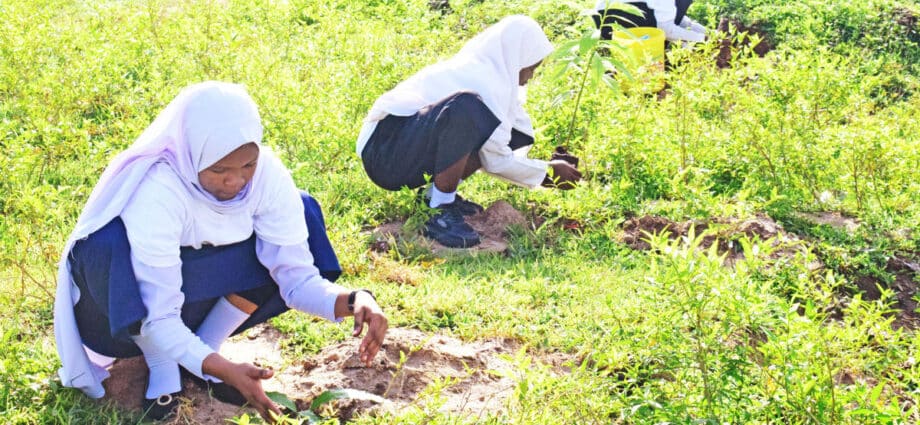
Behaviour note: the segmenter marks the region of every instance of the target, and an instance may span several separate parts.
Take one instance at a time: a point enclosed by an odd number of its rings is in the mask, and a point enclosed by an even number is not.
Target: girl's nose
[[[224,181],[225,187],[238,190],[242,188],[245,183],[245,178],[242,174],[234,173],[229,173],[228,177]]]

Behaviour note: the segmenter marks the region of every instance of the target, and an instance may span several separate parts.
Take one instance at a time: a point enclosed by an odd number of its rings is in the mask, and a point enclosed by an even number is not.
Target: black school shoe
[[[471,216],[483,212],[484,208],[479,204],[469,200],[463,198],[459,195],[455,195],[455,199],[454,204],[457,204],[456,207],[460,212],[464,216]]]
[[[206,391],[214,398],[222,402],[238,406],[243,406],[248,402],[244,396],[234,387],[224,382],[214,382],[206,380],[195,375],[184,368],[181,368],[181,376],[190,380],[198,387]]]
[[[430,238],[447,247],[454,248],[467,248],[480,244],[480,237],[472,227],[464,221],[464,216],[456,201],[449,204],[442,204],[436,208],[440,211],[433,216],[426,222],[424,230],[425,236]]]
[[[484,208],[479,204],[464,198],[459,195],[455,195],[455,201],[452,203],[457,210],[464,216],[471,216],[483,212]],[[426,207],[429,206],[430,196],[429,198],[427,189],[423,185],[417,192],[418,202],[425,205]]]
[[[178,407],[180,403],[179,396],[181,395],[181,391],[179,392],[162,395],[155,399],[150,399],[144,398],[142,404],[143,413],[146,418],[152,419],[158,421],[162,420],[176,413]]]

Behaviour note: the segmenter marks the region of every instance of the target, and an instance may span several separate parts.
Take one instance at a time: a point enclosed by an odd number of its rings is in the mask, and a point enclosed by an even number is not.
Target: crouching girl
[[[181,368],[207,387],[216,398],[236,404],[250,403],[265,418],[280,411],[262,391],[261,380],[270,378],[273,371],[245,363],[232,363],[218,353],[224,339],[292,308],[332,320],[355,315],[355,337],[368,325],[368,330],[359,347],[360,360],[369,363],[383,344],[388,322],[370,291],[352,291],[331,282],[341,273],[338,262],[326,236],[322,214],[315,200],[297,189],[288,171],[268,148],[261,145],[262,127],[257,107],[241,85],[207,81],[184,89],[126,151],[117,156],[108,166],[93,190],[65,247],[59,269],[54,322],[57,347],[62,363],[60,374],[64,386],[76,387],[95,399],[105,394],[101,382],[109,375],[105,368],[115,358],[143,355],[150,372],[143,403],[148,418],[166,418],[178,404]]]

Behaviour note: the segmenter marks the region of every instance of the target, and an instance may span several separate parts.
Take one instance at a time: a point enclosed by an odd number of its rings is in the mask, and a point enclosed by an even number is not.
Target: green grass
[[[920,14],[916,3],[883,0],[867,2],[820,1],[697,0],[689,14],[713,28],[723,15],[766,29],[778,48],[763,58],[737,50],[731,69],[715,70],[712,44],[673,54],[669,96],[661,100],[599,88],[583,94],[573,138],[568,130],[573,104],[558,95],[577,89],[578,75],[539,73],[530,85],[528,106],[539,132],[533,155],[545,158],[560,143],[582,159],[587,182],[572,192],[525,191],[482,175],[464,183],[463,195],[484,203],[502,199],[548,219],[541,228],[514,230],[508,256],[460,256],[438,261],[416,247],[403,246],[377,261],[368,253],[366,229],[392,219],[418,216],[412,191],[388,193],[369,183],[354,152],[354,140],[366,111],[379,95],[421,67],[454,53],[468,38],[509,13],[535,16],[557,45],[591,30],[588,20],[577,13],[595,2],[453,0],[451,12],[430,11],[425,0],[229,2],[12,0],[0,4],[0,266],[0,423],[119,423],[137,420],[129,413],[100,405],[59,384],[51,320],[55,265],[61,246],[107,160],[130,143],[184,85],[210,78],[244,83],[259,104],[266,130],[264,142],[280,153],[298,183],[321,201],[348,286],[372,288],[395,326],[449,333],[467,339],[501,336],[518,339],[533,352],[564,352],[580,360],[567,375],[554,375],[525,356],[514,357],[516,387],[504,413],[481,421],[488,423],[701,423],[816,424],[917,423],[920,392],[919,340],[911,330],[891,328],[892,293],[868,302],[851,288],[856,274],[886,279],[885,260],[894,253],[917,256],[920,246],[920,133],[918,83],[920,48],[916,25],[899,19]],[[765,212],[811,242],[812,251],[780,260],[769,259],[769,244],[749,247],[748,258],[729,270],[715,254],[694,250],[692,241],[655,240],[653,251],[635,252],[617,241],[621,223],[632,215],[657,214],[679,220],[750,216]],[[308,355],[347,337],[350,324],[324,324],[303,315],[287,314],[274,324],[291,337],[287,356]],[[436,398],[396,417],[360,417],[356,423],[456,423],[462,420],[438,411]],[[838,210],[861,219],[860,229],[851,234],[799,220],[796,212]],[[381,267],[412,276],[414,285],[393,284]],[[807,267],[816,255],[828,266],[817,273]],[[578,232],[562,230],[562,220],[577,220]]]

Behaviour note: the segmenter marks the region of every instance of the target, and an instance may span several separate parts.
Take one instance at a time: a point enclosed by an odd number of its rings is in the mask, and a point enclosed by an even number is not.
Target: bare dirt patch
[[[889,283],[877,277],[846,270],[842,271],[852,282],[862,294],[863,299],[870,301],[879,300],[882,296],[882,288],[887,288],[894,292],[895,298],[893,305],[895,309],[895,319],[891,325],[896,328],[920,329],[920,314],[915,312],[918,306],[917,302],[914,298],[918,291],[918,285],[916,278],[920,273],[920,257],[915,253],[894,253],[889,256],[884,271],[891,276]],[[827,226],[850,233],[859,230],[861,223],[855,218],[834,211],[826,212],[798,213],[798,217],[814,224]],[[908,233],[898,237],[910,237]]]
[[[514,355],[522,346],[515,340],[500,338],[466,342],[445,335],[429,334],[413,329],[389,329],[386,343],[370,368],[358,361],[357,352],[358,340],[354,339],[330,346],[313,356],[302,360],[288,361],[280,356],[279,343],[283,337],[277,330],[263,325],[230,340],[222,347],[221,352],[233,361],[250,361],[275,370],[275,377],[263,383],[266,391],[277,391],[285,394],[304,410],[316,396],[327,390],[342,388],[357,389],[381,396],[388,401],[382,405],[370,401],[340,400],[334,402],[332,414],[345,421],[360,413],[384,410],[394,412],[435,402],[435,396],[443,401],[437,409],[472,419],[503,411],[515,385],[513,366],[505,359],[505,355]],[[105,382],[107,394],[104,400],[130,410],[138,411],[146,382],[146,367],[141,357],[118,360],[110,371],[113,375]],[[255,414],[253,410],[225,404],[214,399],[190,382],[184,382],[184,403],[177,418],[169,422],[180,424],[227,424],[226,420],[244,413]],[[557,353],[539,357],[534,361],[550,366],[555,373],[567,373],[572,357]]]
[[[788,258],[805,249],[810,242],[784,230],[781,225],[765,215],[759,215],[750,219],[718,218],[706,221],[702,220],[675,221],[659,216],[634,217],[624,223],[621,241],[635,250],[650,250],[650,235],[666,235],[668,239],[687,238],[693,229],[696,236],[705,233],[699,245],[700,249],[708,249],[715,244],[718,253],[724,256],[727,267],[744,258],[741,242],[742,238],[770,240],[774,249],[770,255],[771,259]],[[878,277],[845,271],[841,272],[850,279],[865,300],[874,301],[882,297],[882,287],[894,292],[894,328],[920,329],[920,315],[915,311],[919,305],[914,296],[918,293],[918,277],[920,273],[920,256],[916,253],[891,254],[884,269],[891,277],[889,284]],[[850,232],[859,228],[860,222],[837,212],[800,213],[798,217],[816,224],[826,225]],[[808,265],[809,270],[814,272],[824,268],[824,264],[818,260]],[[840,317],[839,306],[835,306],[833,317]]]
[[[850,232],[856,231],[860,227],[860,223],[855,218],[847,216],[839,212],[833,211],[824,211],[826,212],[800,213],[799,212],[798,217],[815,224],[824,225]]]
[[[502,253],[508,250],[507,231],[511,226],[527,226],[528,222],[527,218],[507,202],[499,200],[495,202],[482,212],[466,218],[466,222],[480,235],[481,241],[479,245],[469,248],[448,248],[415,232],[405,229],[405,221],[396,221],[383,224],[373,230],[374,240],[371,244],[370,249],[376,252],[387,252],[391,247],[392,243],[408,242],[426,247],[433,253],[489,252]]]
[[[892,305],[896,310],[895,319],[891,326],[895,328],[920,329],[920,315],[916,311],[918,304],[914,297],[918,291],[918,284],[916,279],[920,274],[920,261],[915,257],[910,256],[894,255],[888,259],[885,270],[893,277],[892,283],[888,284],[876,277],[862,275],[854,277],[854,283],[863,293],[863,298],[870,301],[880,300],[882,294],[880,288],[886,287],[894,292],[896,302]]]
[[[692,231],[695,236],[703,235],[699,247],[705,250],[716,244],[717,253],[726,255],[726,263],[730,265],[745,257],[740,240],[744,238],[763,241],[772,240],[771,244],[775,249],[771,255],[775,258],[794,255],[797,250],[803,247],[796,236],[785,232],[781,225],[765,215],[758,215],[750,219],[742,220],[731,218],[718,218],[710,220],[690,220],[679,222],[658,216],[649,216],[635,217],[626,221],[623,226],[622,242],[635,250],[647,250],[651,248],[649,241],[652,235],[666,235],[670,240],[689,237]]]

